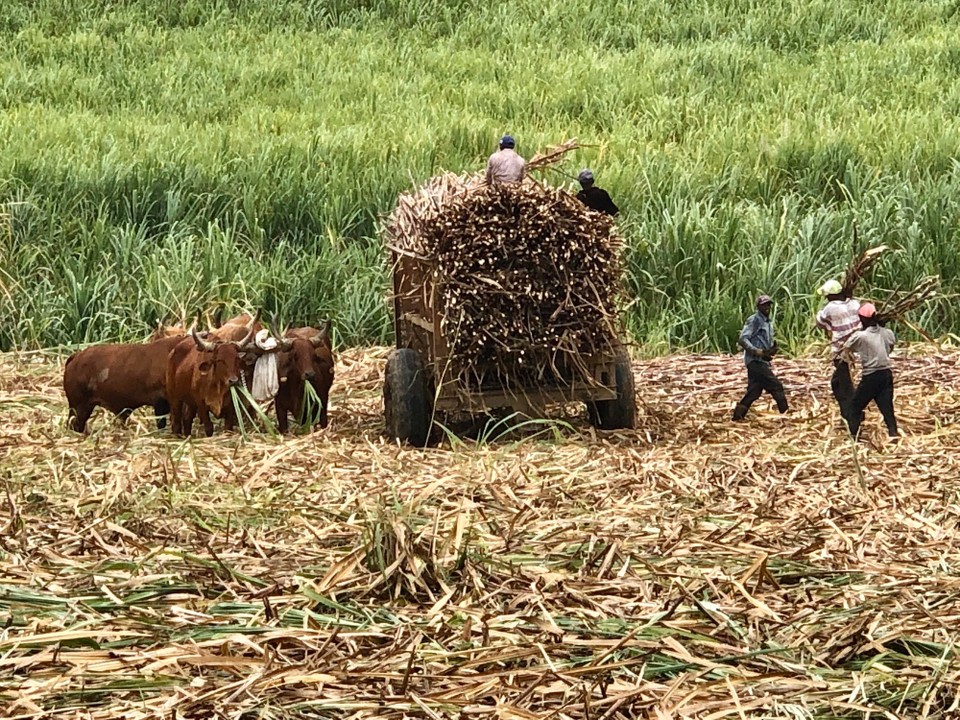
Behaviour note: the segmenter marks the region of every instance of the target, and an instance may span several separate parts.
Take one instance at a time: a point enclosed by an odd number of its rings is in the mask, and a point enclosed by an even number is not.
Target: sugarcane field
[[[953,720],[960,717],[960,19],[957,2],[717,2],[309,0],[182,1],[10,0],[0,12],[0,719],[38,720],[282,720],[390,718],[524,720]]]

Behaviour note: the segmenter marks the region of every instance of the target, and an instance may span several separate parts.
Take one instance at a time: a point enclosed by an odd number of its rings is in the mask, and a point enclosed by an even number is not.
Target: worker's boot
[[[788,403],[784,393],[778,393],[774,395],[774,399],[776,402],[779,413],[782,414],[786,413],[788,409]]]
[[[733,420],[738,422],[744,420],[749,409],[749,406],[738,403],[735,407],[732,418]]]
[[[856,440],[859,438],[861,422],[862,423],[863,416],[862,413],[860,417],[852,416],[845,417],[845,425],[850,435]]]

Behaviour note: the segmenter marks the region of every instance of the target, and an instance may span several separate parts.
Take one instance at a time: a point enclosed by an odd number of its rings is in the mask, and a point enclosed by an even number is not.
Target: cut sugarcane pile
[[[519,185],[485,185],[479,178],[446,174],[433,179],[413,193],[402,196],[387,225],[388,243],[395,251],[421,259],[440,293],[441,328],[458,363],[478,374],[495,367],[505,377],[527,368],[558,364],[578,365],[583,356],[608,351],[616,332],[617,307],[622,296],[621,241],[610,218],[592,211],[563,189],[530,182]]]

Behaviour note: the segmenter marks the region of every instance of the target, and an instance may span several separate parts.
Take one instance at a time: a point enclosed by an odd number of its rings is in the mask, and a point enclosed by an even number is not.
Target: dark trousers
[[[786,413],[788,406],[783,385],[774,374],[770,363],[753,361],[747,365],[748,385],[746,393],[737,405],[734,411],[734,420],[740,420],[744,418],[749,408],[761,395],[766,390],[775,400],[780,413]]]
[[[848,414],[848,405],[852,398],[855,392],[851,377],[850,367],[848,363],[838,358],[833,361],[835,369],[831,379],[831,387],[833,395],[839,406],[842,415],[845,419]]]
[[[871,401],[875,402],[883,418],[890,436],[895,437],[898,433],[897,423],[893,406],[894,386],[892,373],[889,369],[878,371],[862,377],[850,402],[846,418],[849,430],[854,437],[858,437],[864,409]]]

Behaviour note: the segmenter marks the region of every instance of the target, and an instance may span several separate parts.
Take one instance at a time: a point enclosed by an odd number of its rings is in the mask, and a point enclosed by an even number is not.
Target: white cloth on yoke
[[[261,349],[267,351],[257,359],[254,369],[253,383],[251,391],[254,398],[258,403],[263,404],[273,399],[279,390],[279,381],[276,349],[278,344],[277,340],[271,336],[267,329],[263,329],[257,333],[255,340],[257,346]]]

